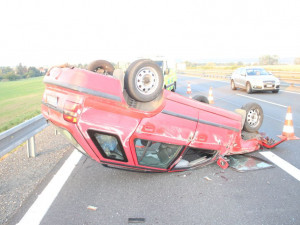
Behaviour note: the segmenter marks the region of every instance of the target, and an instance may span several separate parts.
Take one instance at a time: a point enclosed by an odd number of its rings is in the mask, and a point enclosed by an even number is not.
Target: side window
[[[247,69],[247,75],[256,75],[256,71],[253,69]]]
[[[246,70],[244,68],[240,70],[240,75],[246,75]]]
[[[103,157],[106,158],[121,161],[127,161],[127,159],[123,149],[121,143],[117,137],[118,136],[110,135],[112,134],[107,134],[99,133],[95,131],[88,131],[89,134],[94,143]]]
[[[234,72],[234,75],[237,76],[241,75],[240,74],[240,70],[242,69],[238,68],[240,69],[236,69]]]
[[[182,146],[163,143],[159,142],[155,142],[141,139],[135,139],[134,144],[135,142],[136,156],[137,154],[138,163],[141,165],[147,166],[151,167],[162,168],[166,169],[170,164],[176,157],[179,153],[182,148]]]

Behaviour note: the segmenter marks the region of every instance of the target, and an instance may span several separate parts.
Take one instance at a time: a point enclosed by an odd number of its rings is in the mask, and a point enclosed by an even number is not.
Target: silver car
[[[271,91],[274,93],[278,93],[280,88],[280,83],[279,79],[272,75],[272,73],[267,72],[265,69],[261,68],[240,68],[236,70],[232,73],[231,80],[231,89],[235,91],[237,87],[238,88],[246,89],[247,93],[251,93],[254,91]]]

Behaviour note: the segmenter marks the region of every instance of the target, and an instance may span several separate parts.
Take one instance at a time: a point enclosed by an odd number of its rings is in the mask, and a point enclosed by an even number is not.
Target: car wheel
[[[279,92],[279,88],[278,90],[274,90],[271,92],[275,93],[278,93]]]
[[[175,92],[176,90],[176,82],[174,82],[173,89],[170,91]]]
[[[263,116],[263,111],[261,107],[261,106],[256,103],[248,103],[242,107],[246,112],[246,117],[244,125],[243,130],[250,132],[254,132],[258,131],[261,126],[263,122],[264,114]]]
[[[115,69],[113,65],[109,62],[105,60],[98,60],[94,61],[88,65],[87,69],[94,72],[106,75],[113,75],[113,73]]]
[[[236,88],[234,80],[231,80],[231,88],[232,90],[236,90],[238,88]]]
[[[137,60],[131,64],[128,68],[126,72],[124,81],[125,81],[124,85],[126,90],[130,97],[137,101],[144,102],[148,102],[155,99],[163,90],[163,76],[162,72],[160,68],[157,64],[150,60]]]
[[[205,96],[199,95],[197,95],[192,98],[193,99],[200,102],[204,103],[209,104],[208,98]]]
[[[246,86],[246,90],[248,94],[251,94],[252,92],[252,88],[250,82],[247,82]]]

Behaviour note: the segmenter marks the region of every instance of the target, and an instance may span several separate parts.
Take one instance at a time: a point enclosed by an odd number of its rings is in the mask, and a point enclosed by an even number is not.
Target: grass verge
[[[38,78],[33,78],[16,81],[0,82],[0,133],[15,126],[41,113],[41,105],[42,95],[44,90],[43,77],[36,77]]]

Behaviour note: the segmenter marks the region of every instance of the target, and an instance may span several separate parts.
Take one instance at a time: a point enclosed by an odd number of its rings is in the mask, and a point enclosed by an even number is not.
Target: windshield
[[[254,68],[252,69],[247,69],[246,72],[247,70],[247,75],[251,75],[249,76],[254,75],[270,75],[265,69],[261,68]]]
[[[154,61],[161,69],[163,72],[163,61]]]

